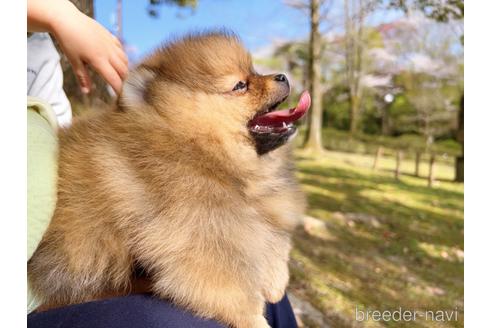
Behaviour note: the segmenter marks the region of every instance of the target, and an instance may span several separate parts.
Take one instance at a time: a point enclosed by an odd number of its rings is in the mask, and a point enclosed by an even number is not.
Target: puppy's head
[[[260,75],[254,70],[250,54],[245,50],[237,37],[231,33],[219,32],[211,32],[206,34],[192,35],[166,45],[151,55],[131,73],[123,88],[122,96],[119,102],[121,108],[136,108],[141,111],[144,106],[157,111],[161,117],[178,130],[188,134],[216,136],[217,138],[244,143],[254,148],[260,156],[286,143],[296,130],[293,123],[306,113],[310,105],[309,93],[304,92],[296,108],[279,111],[274,111],[290,94],[290,87],[286,76],[282,74]]]

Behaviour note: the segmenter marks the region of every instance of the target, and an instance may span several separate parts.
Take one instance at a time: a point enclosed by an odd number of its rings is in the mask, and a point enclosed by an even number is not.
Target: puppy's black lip
[[[250,132],[254,139],[255,145],[256,150],[258,155],[261,156],[280,147],[286,143],[292,135],[296,132],[297,128],[293,125],[291,125],[284,130],[280,132],[272,132],[258,133],[250,130]]]

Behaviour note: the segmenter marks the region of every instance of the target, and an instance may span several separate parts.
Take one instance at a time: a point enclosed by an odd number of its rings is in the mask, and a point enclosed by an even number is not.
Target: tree
[[[182,8],[187,7],[191,7],[192,9],[196,8],[198,1],[199,0],[149,0],[149,3],[147,8],[148,14],[152,17],[158,17],[159,15],[158,9],[157,7],[163,4],[171,5],[175,5]]]
[[[439,22],[448,22],[451,20],[459,20],[464,18],[464,0],[448,0],[444,1],[426,0],[389,0],[389,8],[397,8],[402,9],[406,14],[412,10],[419,10],[427,17]]]
[[[461,156],[456,156],[455,171],[455,182],[464,182],[464,95],[462,95],[460,102],[460,109],[458,113],[458,129],[456,135],[456,139],[461,145],[462,152]]]
[[[437,136],[447,131],[450,131],[455,121],[455,111],[446,96],[443,89],[442,81],[437,80],[433,77],[426,74],[412,74],[411,81],[406,87],[406,91],[409,101],[413,106],[415,110],[415,116],[409,119],[417,123],[417,132],[425,137],[426,143],[426,151],[431,151],[431,148]]]
[[[344,39],[345,47],[345,70],[347,87],[349,92],[349,98],[350,110],[349,114],[350,120],[350,134],[352,135],[356,133],[358,127],[359,115],[362,103],[363,91],[362,79],[364,72],[364,58],[366,46],[365,29],[365,19],[375,4],[372,0],[344,0],[345,35]]]
[[[360,81],[361,59],[362,46],[358,37],[362,32],[362,24],[356,26],[356,22],[351,11],[351,7],[348,0],[344,0],[345,26],[345,61],[347,86],[349,91],[349,101],[350,107],[349,111],[350,123],[350,133],[354,135],[357,125],[357,115],[359,110],[361,94]]]
[[[310,35],[308,47],[307,84],[312,99],[311,108],[308,115],[306,138],[304,142],[304,148],[309,149],[315,152],[320,152],[323,150],[322,139],[322,132],[323,110],[322,101],[323,97],[322,84],[322,54],[323,42],[320,31],[320,26],[323,20],[328,14],[331,9],[332,1],[324,0],[291,0],[286,3],[293,7],[303,11],[309,15],[310,29]]]
[[[447,26],[438,23],[425,17],[419,13],[413,13],[400,21],[399,25],[394,26],[391,32],[392,37],[387,39],[386,48],[397,60],[400,70],[395,79],[404,92],[405,98],[413,108],[413,112],[407,112],[401,116],[400,125],[404,125],[408,132],[417,132],[426,138],[428,151],[437,135],[450,135],[456,121],[456,107],[454,99],[460,92],[462,77],[461,71],[462,63],[462,57],[455,47],[454,37]]]
[[[438,22],[447,23],[453,21],[463,21],[464,17],[464,0],[448,0],[444,1],[422,0],[389,0],[389,7],[402,9],[406,14],[412,10],[418,10],[424,14],[425,16]],[[460,182],[464,182],[464,135],[463,131],[464,113],[464,95],[462,92],[460,110],[458,117],[458,131],[456,135],[456,139],[462,146],[462,152],[461,156],[457,156],[455,162],[455,181]],[[460,39],[462,46],[464,43],[464,35],[462,25],[458,25],[460,28]]]
[[[310,30],[309,53],[309,64],[308,68],[309,76],[309,87],[312,99],[311,112],[309,118],[307,133],[307,136],[304,147],[319,153],[323,149],[321,136],[322,120],[322,103],[321,80],[321,38],[319,30],[319,14],[320,0],[310,0]]]

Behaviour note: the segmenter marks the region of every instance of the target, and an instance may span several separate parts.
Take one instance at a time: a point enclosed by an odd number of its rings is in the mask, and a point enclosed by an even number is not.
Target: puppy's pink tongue
[[[308,91],[304,91],[301,95],[298,103],[295,108],[267,113],[263,115],[259,116],[255,118],[250,122],[250,126],[253,126],[257,125],[262,126],[282,126],[286,124],[292,123],[300,119],[308,110],[311,104],[311,99],[310,95]]]

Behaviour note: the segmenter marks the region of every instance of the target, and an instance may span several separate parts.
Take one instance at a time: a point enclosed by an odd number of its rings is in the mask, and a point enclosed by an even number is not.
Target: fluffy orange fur
[[[304,209],[304,199],[295,179],[288,144],[259,157],[246,126],[248,121],[262,108],[280,96],[278,87],[272,77],[259,75],[254,71],[249,54],[234,35],[212,32],[183,38],[167,45],[153,54],[133,71],[126,82],[117,108],[75,121],[72,127],[60,133],[58,199],[54,216],[38,248],[28,264],[29,283],[38,298],[53,307],[92,300],[103,294],[129,289],[135,266],[143,268],[149,276],[153,293],[204,317],[216,319],[234,327],[269,327],[263,315],[265,301],[278,302],[283,295],[289,279],[287,263],[290,247],[290,232],[298,222]],[[249,89],[243,93],[232,92],[235,82],[248,79]]]

